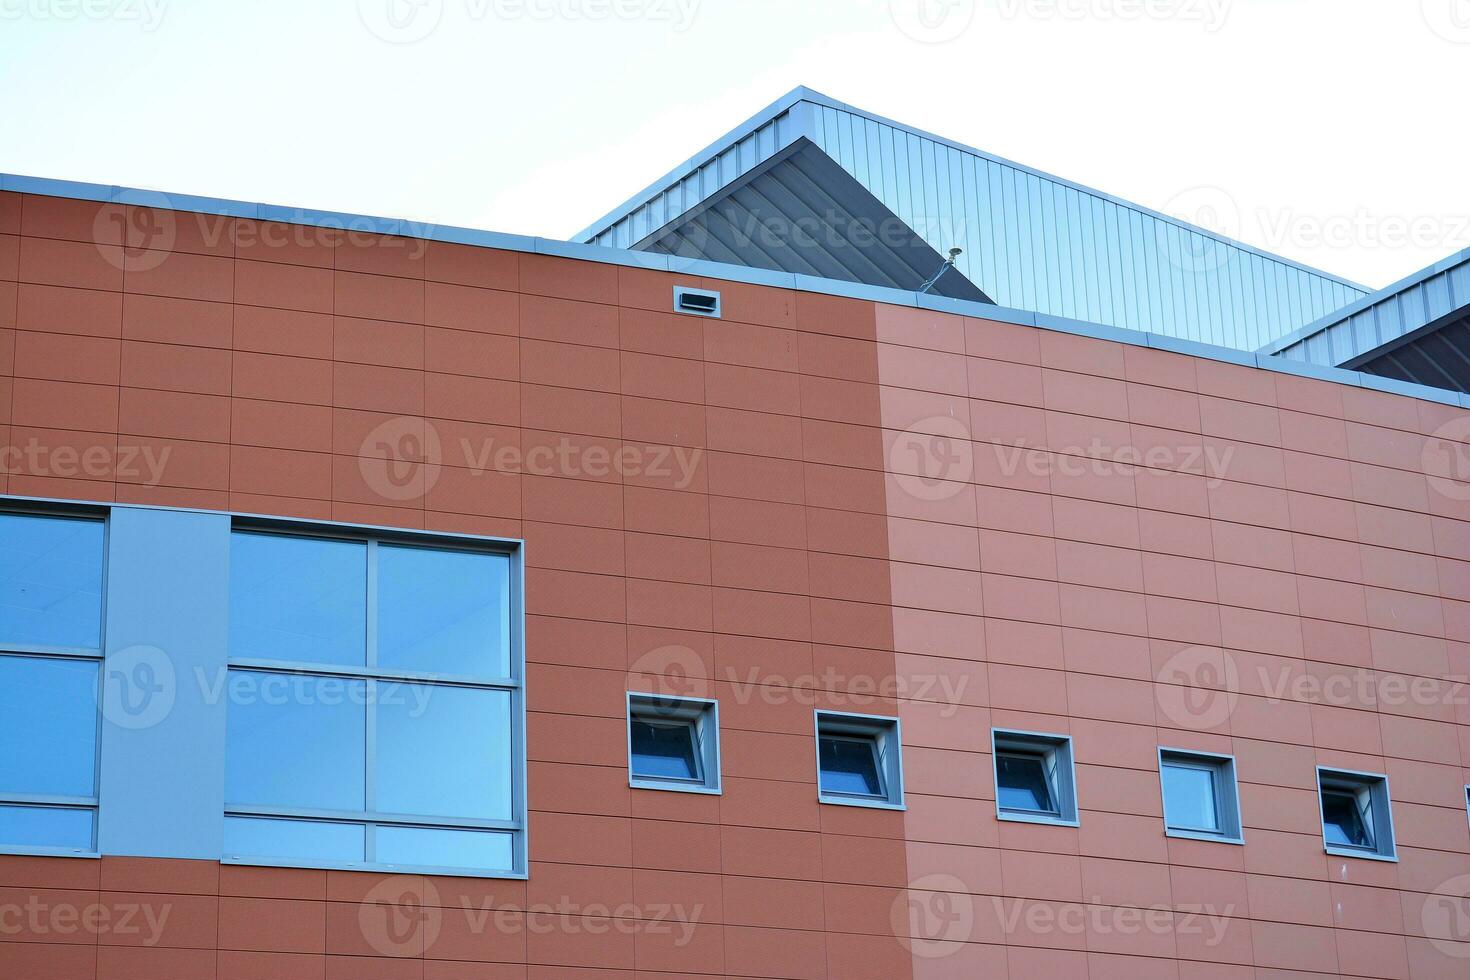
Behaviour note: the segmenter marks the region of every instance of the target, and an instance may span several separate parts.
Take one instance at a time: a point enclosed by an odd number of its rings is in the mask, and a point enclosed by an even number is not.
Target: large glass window
[[[94,852],[97,797],[98,690],[102,664],[102,592],[106,525],[99,519],[35,513],[0,512],[0,760],[0,849],[25,851],[85,853]]]
[[[398,539],[310,537],[242,527],[232,535],[230,653],[225,858],[243,862],[450,870],[471,873],[524,873],[517,836],[523,828],[520,663],[515,655],[512,558],[504,553]]]

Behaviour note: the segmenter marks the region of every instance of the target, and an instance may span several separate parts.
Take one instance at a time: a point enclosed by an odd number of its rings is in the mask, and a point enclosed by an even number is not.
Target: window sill
[[[1076,828],[1080,826],[1080,821],[1076,819],[1070,819],[1004,811],[997,811],[997,818],[1003,821],[1018,822],[1049,826],[1068,827]]]
[[[707,785],[691,783],[682,783],[649,779],[630,778],[629,783],[630,788],[640,790],[649,790],[688,793],[706,795],[722,795],[722,789],[717,786],[712,787]]]
[[[1166,836],[1172,838],[1238,845],[1244,846],[1245,842],[1243,837],[1172,829],[1166,828]]]
[[[1326,854],[1336,857],[1350,858],[1393,863],[1398,863],[1399,860],[1396,853],[1386,854],[1370,851],[1339,848],[1328,845],[1323,847]]]
[[[100,852],[80,851],[75,849],[40,847],[27,847],[15,845],[0,845],[0,855],[11,856],[35,856],[68,858],[90,860],[100,859]]]
[[[906,805],[885,800],[832,796],[819,794],[819,803],[823,804],[895,811],[906,811]]]
[[[514,880],[527,880],[528,873],[520,872],[428,866],[390,865],[367,863],[338,862],[259,858],[224,857],[219,860],[222,865],[364,872],[383,874],[408,874],[430,876]]]

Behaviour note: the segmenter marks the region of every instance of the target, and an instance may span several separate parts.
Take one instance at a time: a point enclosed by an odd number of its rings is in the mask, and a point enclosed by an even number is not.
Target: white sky
[[[1464,103],[1470,87],[1470,0],[202,0],[0,0],[0,171],[374,214],[556,237],[571,235],[798,83],[843,101],[1149,206],[1209,222],[1189,203],[1225,191],[1223,229],[1253,244],[1377,288],[1470,244],[1470,188]],[[407,43],[388,43],[366,25],[392,36],[387,14],[399,14]]]

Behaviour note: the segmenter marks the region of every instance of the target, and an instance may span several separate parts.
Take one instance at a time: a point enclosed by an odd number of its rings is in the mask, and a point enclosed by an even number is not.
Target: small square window
[[[1326,852],[1336,855],[1382,860],[1396,860],[1388,782],[1387,777],[1381,774],[1336,770],[1318,767],[1318,776],[1324,844]]]
[[[1234,762],[1229,756],[1164,749],[1159,749],[1161,783],[1166,831],[1169,836],[1237,843],[1243,843]]]
[[[897,718],[817,711],[815,716],[817,747],[819,801],[823,803],[898,809],[903,809],[900,724]]]
[[[720,792],[718,741],[718,707],[716,701],[647,694],[628,693],[628,733],[630,785],[636,788],[712,793]]]
[[[997,814],[1000,819],[1069,825],[1077,825],[1077,811],[1071,740],[1066,736],[1040,733],[994,730],[993,745]]]

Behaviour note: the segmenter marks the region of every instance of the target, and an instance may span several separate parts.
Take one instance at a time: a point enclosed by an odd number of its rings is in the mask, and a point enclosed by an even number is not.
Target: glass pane
[[[513,865],[512,850],[512,834],[496,832],[450,830],[378,825],[376,833],[376,863],[385,864],[494,870],[511,870]]]
[[[1327,842],[1336,845],[1369,848],[1374,847],[1372,835],[1359,810],[1356,794],[1346,791],[1329,791],[1323,791],[1322,800],[1323,819]]]
[[[511,695],[507,692],[417,684],[378,682],[377,724],[376,807],[380,812],[486,819],[511,819]]]
[[[229,678],[226,797],[229,803],[244,805],[360,811],[364,808],[366,685],[362,680],[231,670]]]
[[[503,677],[509,674],[509,558],[500,555],[384,545],[378,548],[378,664],[385,668],[449,674]]]
[[[1047,777],[1044,757],[1037,755],[1020,755],[1002,754],[997,756],[997,789],[999,805],[1004,809],[1057,813],[1058,809]]]
[[[1216,770],[1190,765],[1175,765],[1165,764],[1163,768],[1164,805],[1167,827],[1217,833],[1220,829],[1216,805],[1215,784]]]
[[[93,850],[93,811],[89,809],[2,805],[0,809],[0,844],[21,847],[51,847],[89,852]]]
[[[833,737],[825,736],[819,739],[821,786],[821,792],[850,795],[882,796],[882,784],[879,774],[877,749],[874,739]]]
[[[367,608],[367,547],[363,542],[339,541],[254,533],[236,533],[231,537],[230,653],[231,657],[359,666],[365,664]]]
[[[360,824],[231,817],[224,820],[224,856],[231,858],[271,858],[308,861],[360,863],[364,861],[365,826]]]
[[[96,661],[30,657],[0,656],[0,793],[94,797],[97,732],[97,690],[99,665]]]
[[[697,741],[694,723],[689,721],[648,719],[635,717],[630,721],[633,775],[654,778],[696,780],[700,777],[696,756]]]
[[[0,513],[0,644],[100,648],[104,526],[101,521]]]

